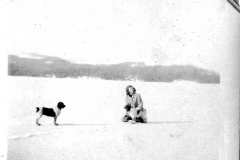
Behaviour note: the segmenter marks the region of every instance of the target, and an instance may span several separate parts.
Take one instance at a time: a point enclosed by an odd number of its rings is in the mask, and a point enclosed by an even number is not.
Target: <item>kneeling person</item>
[[[130,85],[126,87],[126,99],[125,97],[126,104],[124,108],[127,110],[122,118],[123,123],[124,122],[129,122],[127,121],[132,120],[132,123],[140,122],[142,123],[146,123],[147,121],[146,113],[146,109],[143,108],[143,102],[141,98],[140,94],[136,93],[136,89],[132,86]]]

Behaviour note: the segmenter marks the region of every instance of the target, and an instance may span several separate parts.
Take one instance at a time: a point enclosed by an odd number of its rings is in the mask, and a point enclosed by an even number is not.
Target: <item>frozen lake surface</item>
[[[183,81],[171,83],[147,82],[113,81],[109,81],[98,79],[73,79],[67,78],[63,79],[51,78],[15,77],[8,77],[9,94],[9,115],[8,124],[9,128],[8,137],[8,159],[28,160],[39,159],[64,159],[130,159],[155,159],[174,160],[172,159],[191,160],[197,159],[212,160],[218,159],[219,137],[219,115],[220,111],[219,96],[220,89],[219,84],[201,84]],[[125,93],[125,87],[130,84],[133,85],[141,95],[148,114],[148,124],[134,124],[120,122],[123,112]],[[53,107],[60,101],[64,102],[66,106],[58,119],[59,126],[53,126],[53,118],[44,117],[40,120],[41,126],[35,126],[36,113],[35,107],[42,106],[49,107]]]

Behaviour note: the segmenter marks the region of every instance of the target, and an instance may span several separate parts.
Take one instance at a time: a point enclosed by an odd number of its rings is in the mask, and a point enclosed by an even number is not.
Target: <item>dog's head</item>
[[[59,102],[57,105],[57,106],[60,110],[64,108],[65,108],[65,106],[63,102]]]

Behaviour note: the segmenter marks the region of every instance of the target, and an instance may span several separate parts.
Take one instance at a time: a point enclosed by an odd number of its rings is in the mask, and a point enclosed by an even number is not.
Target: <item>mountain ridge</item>
[[[8,55],[8,76],[19,76],[42,77],[51,77],[62,78],[69,77],[73,78],[86,77],[96,77],[107,80],[130,80],[137,81],[135,80],[150,82],[172,82],[177,80],[181,80],[192,81],[199,83],[209,83],[220,84],[220,76],[218,73],[190,65],[178,65],[164,66],[158,65],[152,66],[148,66],[143,62],[126,62],[115,64],[94,64],[80,64],[76,63],[57,57],[42,55],[33,53],[29,53],[31,57],[26,58],[15,55]],[[34,58],[36,57],[42,57],[40,58]]]

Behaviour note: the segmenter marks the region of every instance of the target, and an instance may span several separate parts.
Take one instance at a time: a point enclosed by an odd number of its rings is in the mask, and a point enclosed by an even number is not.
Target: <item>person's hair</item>
[[[128,85],[126,88],[126,95],[130,96],[129,88],[133,88],[133,92],[136,93],[136,89],[131,85]]]

